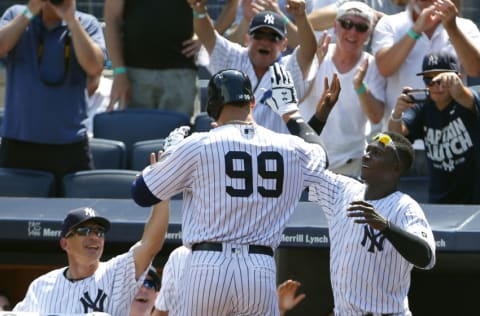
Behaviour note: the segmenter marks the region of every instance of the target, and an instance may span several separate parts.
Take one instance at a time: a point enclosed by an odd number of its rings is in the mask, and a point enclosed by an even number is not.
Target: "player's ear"
[[[256,105],[255,97],[253,96],[252,100],[250,102],[250,108],[253,109]]]
[[[64,238],[62,237],[59,242],[60,246],[63,250],[66,250],[67,245],[67,241],[66,238]]]

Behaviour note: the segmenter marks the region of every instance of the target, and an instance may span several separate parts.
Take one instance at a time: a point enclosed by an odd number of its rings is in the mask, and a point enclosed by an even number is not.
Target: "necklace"
[[[225,124],[236,124],[249,125],[253,125],[254,122],[252,121],[236,120],[231,120],[224,123]]]

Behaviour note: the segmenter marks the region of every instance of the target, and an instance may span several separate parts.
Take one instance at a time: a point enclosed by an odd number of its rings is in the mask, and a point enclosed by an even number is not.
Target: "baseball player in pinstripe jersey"
[[[286,66],[292,75],[299,99],[303,97],[313,78],[317,69],[316,52],[317,44],[313,29],[306,15],[304,0],[287,0],[287,10],[294,16],[298,30],[299,45],[290,56],[281,56],[287,47],[286,30],[286,17],[270,11],[264,11],[259,13],[250,21],[248,46],[244,47],[228,40],[216,32],[206,9],[207,0],[188,0],[194,12],[194,29],[199,39],[206,49],[210,57],[208,68],[212,74],[227,68],[232,68],[240,70],[247,74],[251,81],[257,104],[253,110],[253,117],[258,124],[278,132],[289,133],[282,120],[264,103],[271,92],[269,66],[278,61]]]
[[[99,262],[104,248],[104,234],[110,229],[110,223],[106,218],[97,216],[92,208],[84,207],[70,211],[63,222],[60,241],[61,248],[67,253],[68,263],[67,267],[54,270],[39,277],[31,283],[24,299],[15,306],[14,311],[21,312],[37,312],[41,314],[64,313],[73,313],[78,314],[96,312],[104,312],[114,316],[128,316],[131,302],[142,283],[147,268],[155,255],[162,247],[168,223],[169,213],[169,201],[165,200],[155,205],[152,209],[141,240],[126,253],[117,256],[105,262]]]
[[[404,137],[395,133],[388,132],[376,136],[368,146],[362,160],[362,170],[361,175],[363,183],[351,178],[335,174],[327,170],[317,179],[320,181],[310,187],[310,200],[317,202],[322,207],[328,221],[330,240],[330,268],[336,316],[351,315],[410,315],[407,296],[410,284],[410,272],[413,266],[424,269],[431,269],[435,263],[435,244],[432,231],[419,204],[409,196],[397,191],[397,184],[402,173],[410,168],[414,158],[413,145]],[[282,103],[269,103],[286,121],[299,119],[299,111],[294,111],[285,115]],[[276,64],[276,72],[280,73],[279,77],[286,77],[285,70]],[[292,103],[286,105],[292,109]],[[289,130],[296,134],[295,129]]]
[[[275,283],[276,273],[273,251],[280,243],[281,234],[305,187],[316,182],[326,166],[325,151],[317,144],[310,144],[295,136],[279,134],[258,125],[253,121],[252,112],[255,102],[250,81],[245,74],[237,70],[228,69],[215,74],[209,82],[207,112],[218,122],[218,127],[207,133],[195,133],[185,139],[170,153],[156,164],[146,168],[132,186],[132,194],[135,201],[143,206],[151,205],[183,191],[184,199],[182,225],[184,245],[193,250],[185,263],[185,272],[181,277],[179,285],[180,302],[178,315],[279,315],[279,310]],[[296,106],[296,97],[292,88],[281,94]],[[304,123],[306,131],[302,134],[307,139],[318,140],[318,136]]]
[[[172,251],[163,269],[162,276],[162,285],[161,290],[155,302],[155,309],[151,316],[159,316],[178,315],[179,301],[178,285],[180,281],[180,277],[184,272],[185,263],[191,254],[191,250],[185,246],[181,246]],[[277,293],[279,304],[280,316],[284,316],[286,312],[292,309],[301,301],[305,298],[305,294],[296,295],[296,293],[301,284],[297,281],[291,280],[287,280],[277,287]]]

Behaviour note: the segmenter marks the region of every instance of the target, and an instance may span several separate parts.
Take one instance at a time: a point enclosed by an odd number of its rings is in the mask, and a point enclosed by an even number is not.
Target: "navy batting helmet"
[[[254,96],[250,80],[246,74],[238,70],[232,69],[227,69],[219,72],[212,76],[209,82],[208,89],[208,99],[207,112],[213,119],[217,120],[220,115],[222,109],[225,104],[242,105],[254,99]]]

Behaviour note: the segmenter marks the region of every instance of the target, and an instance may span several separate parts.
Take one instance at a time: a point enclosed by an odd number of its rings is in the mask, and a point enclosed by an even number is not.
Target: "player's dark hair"
[[[389,135],[392,140],[393,141],[399,155],[403,167],[402,174],[410,170],[413,164],[415,157],[415,153],[413,147],[411,143],[407,138],[402,135],[398,133],[389,131],[383,133]]]

